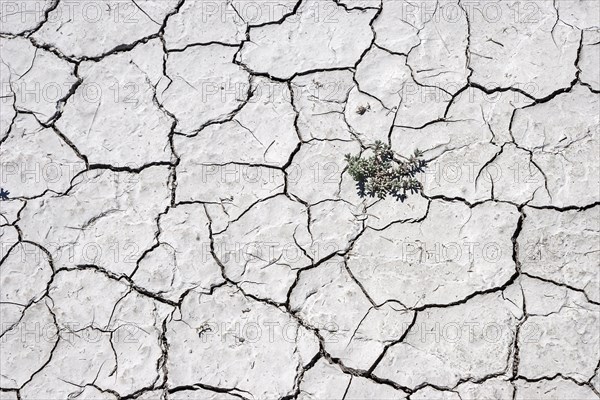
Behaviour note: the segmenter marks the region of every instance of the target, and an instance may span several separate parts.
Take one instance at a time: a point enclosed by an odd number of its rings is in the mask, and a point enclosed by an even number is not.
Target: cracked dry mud
[[[600,398],[600,2],[593,0],[481,1],[463,0],[1,0],[0,42],[1,110],[0,127],[1,187],[10,194],[0,202],[0,400],[169,400],[231,399],[588,400]],[[387,142],[399,156],[422,150],[428,167],[418,176],[424,191],[405,200],[360,198],[344,162],[345,153],[368,155],[375,141]]]

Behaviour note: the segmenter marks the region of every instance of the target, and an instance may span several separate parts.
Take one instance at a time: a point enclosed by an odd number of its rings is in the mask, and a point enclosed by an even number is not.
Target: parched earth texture
[[[600,398],[600,4],[597,0],[496,1],[452,0],[1,0],[0,259],[0,400],[399,399],[422,400],[587,400]],[[359,197],[343,155],[369,154],[375,141],[385,141],[400,157],[421,150],[428,167],[418,175],[424,190],[403,201]]]

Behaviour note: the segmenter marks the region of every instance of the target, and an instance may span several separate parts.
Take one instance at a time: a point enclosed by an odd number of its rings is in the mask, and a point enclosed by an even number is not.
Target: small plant
[[[368,103],[366,107],[361,105],[357,108],[356,113],[360,115],[364,115],[367,111],[370,111],[370,103],[369,105]]]
[[[390,195],[403,202],[407,197],[408,193],[416,193],[422,191],[422,184],[414,177],[418,172],[422,172],[427,162],[421,159],[422,153],[417,149],[411,157],[403,160],[396,157],[390,146],[378,140],[373,147],[374,156],[366,158],[346,154],[345,159],[348,164],[348,172],[357,183],[358,195],[362,198],[369,196],[384,199]]]

